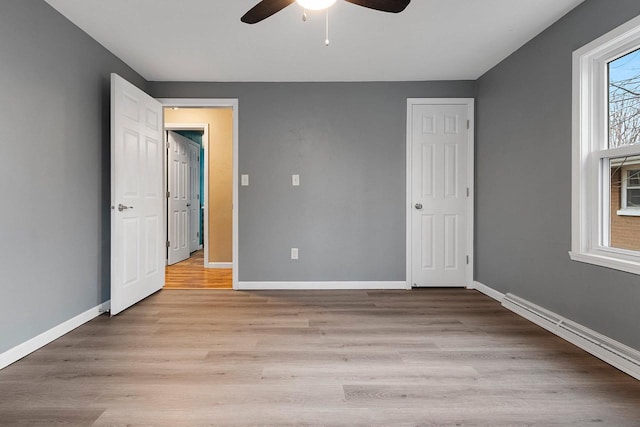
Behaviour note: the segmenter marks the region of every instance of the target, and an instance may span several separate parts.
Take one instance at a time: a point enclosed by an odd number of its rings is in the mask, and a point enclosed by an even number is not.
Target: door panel
[[[435,250],[435,242],[434,237],[435,233],[434,224],[434,219],[433,215],[427,215],[421,215],[421,230],[420,234],[421,238],[421,260],[422,270],[430,270],[434,268],[435,264],[434,256]]]
[[[466,124],[468,119],[467,105],[414,105],[412,109],[411,149],[412,199],[411,231],[412,247],[411,273],[413,286],[464,286],[466,281],[467,253],[467,228],[468,202],[467,204],[469,135]]]
[[[133,85],[113,73],[111,79],[111,270],[111,316],[116,314],[162,288],[164,284],[163,206],[162,187],[163,153],[159,148],[162,143],[162,130],[160,125],[162,114],[161,104]]]
[[[168,228],[169,240],[168,263],[170,265],[188,259],[190,254],[189,239],[190,220],[189,199],[189,145],[188,140],[175,132],[169,131],[167,139],[169,146],[168,160],[170,165],[168,169],[169,194],[168,203],[169,221]]]

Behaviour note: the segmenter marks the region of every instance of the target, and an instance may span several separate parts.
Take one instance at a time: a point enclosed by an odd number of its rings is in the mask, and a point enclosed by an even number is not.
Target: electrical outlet
[[[241,185],[244,186],[249,186],[249,175],[247,174],[242,174],[241,177]]]
[[[291,248],[291,259],[294,260],[298,260],[299,258],[299,249],[297,248]]]
[[[300,186],[300,178],[298,174],[294,174],[293,176],[292,174],[292,186]]]

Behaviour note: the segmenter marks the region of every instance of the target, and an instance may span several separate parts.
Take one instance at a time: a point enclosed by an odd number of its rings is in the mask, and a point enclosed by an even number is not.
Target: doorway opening
[[[167,179],[166,186],[167,208],[167,230],[168,242],[167,265],[174,265],[190,258],[192,254],[204,248],[204,209],[206,205],[204,186],[204,169],[205,161],[203,141],[208,141],[208,124],[178,124],[165,122],[165,136],[167,151]]]
[[[210,105],[201,105],[204,100],[161,100],[164,106],[165,139],[167,143],[166,170],[167,247],[165,289],[232,289],[237,281],[237,202],[237,117],[237,100],[208,100]]]

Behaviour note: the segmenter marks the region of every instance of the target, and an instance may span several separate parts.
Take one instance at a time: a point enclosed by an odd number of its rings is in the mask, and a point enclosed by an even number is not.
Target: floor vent
[[[615,367],[640,380],[640,352],[637,351],[614,340],[558,315],[512,294],[506,294],[502,302],[504,307],[514,312],[587,351]]]

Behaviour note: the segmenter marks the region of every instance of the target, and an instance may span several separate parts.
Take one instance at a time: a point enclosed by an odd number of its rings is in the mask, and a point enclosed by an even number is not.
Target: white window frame
[[[623,166],[621,169],[621,204],[621,208],[617,212],[618,215],[623,216],[640,216],[640,207],[628,206],[627,198],[629,189],[640,189],[640,185],[629,186],[629,173],[632,171],[636,171],[640,170],[640,165],[630,165],[628,166]]]
[[[569,254],[572,260],[593,264],[636,274],[640,274],[640,252],[612,248],[607,245],[608,241],[610,208],[608,204],[610,187],[609,158],[640,155],[640,144],[608,149],[608,78],[607,63],[640,48],[640,15],[617,28],[579,49],[573,53],[573,133],[572,194],[572,245]]]

